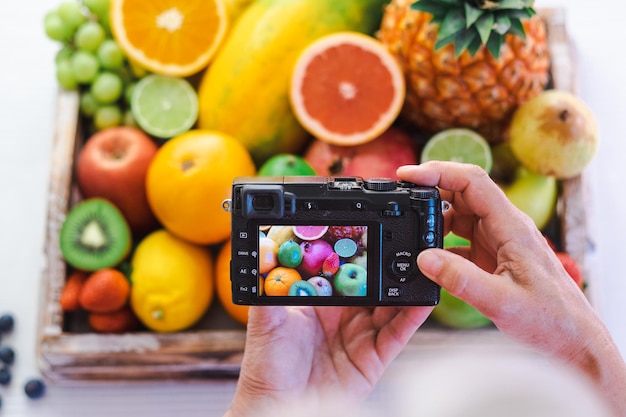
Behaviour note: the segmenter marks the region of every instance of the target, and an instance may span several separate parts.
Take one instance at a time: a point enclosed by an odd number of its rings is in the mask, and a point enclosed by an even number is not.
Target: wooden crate
[[[78,110],[78,94],[74,92],[59,92],[57,107],[57,121],[53,139],[45,249],[46,263],[42,278],[38,340],[38,359],[42,374],[51,381],[66,383],[92,381],[112,381],[181,380],[190,381],[224,377],[234,377],[238,374],[245,341],[245,328],[234,323],[218,306],[211,307],[206,320],[190,330],[173,334],[160,334],[146,331],[119,335],[96,334],[85,330],[68,329],[69,316],[60,309],[59,298],[66,276],[66,266],[61,256],[58,241],[61,224],[69,207],[76,202],[76,193],[73,181],[73,164],[82,136]],[[584,175],[561,182],[557,228],[563,248],[579,262],[593,295],[592,278],[586,260],[593,245],[587,226],[587,183]],[[564,12],[558,8],[539,11],[548,24],[551,58],[552,87],[562,90],[576,92],[572,49],[566,32]],[[435,326],[427,326],[416,333],[407,350],[417,354],[421,348],[434,348],[461,345],[494,344],[511,345],[509,341],[492,328],[467,331],[445,329]],[[81,323],[72,325],[79,328]]]

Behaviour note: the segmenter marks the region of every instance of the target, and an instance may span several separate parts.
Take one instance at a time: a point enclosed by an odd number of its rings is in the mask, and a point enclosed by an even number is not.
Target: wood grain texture
[[[173,334],[141,332],[118,335],[95,334],[67,323],[68,318],[60,308],[59,299],[67,272],[58,247],[59,230],[69,206],[77,200],[72,174],[73,163],[82,135],[78,113],[78,93],[61,91],[58,95],[57,123],[53,138],[45,248],[46,263],[41,282],[40,318],[38,330],[38,358],[41,372],[48,380],[65,384],[92,382],[175,381],[194,381],[237,376],[245,343],[245,329],[232,324],[224,314],[214,319],[206,329],[201,326],[192,330]],[[562,182],[558,213],[562,245],[582,266],[585,278],[592,288],[591,273],[586,267],[585,258],[594,246],[587,227],[588,185],[584,175]],[[493,328],[467,331],[453,330],[427,326],[415,334],[406,352],[426,352],[450,346],[500,346],[507,348],[520,349]],[[576,92],[576,83],[574,61],[563,12],[557,8],[539,11],[548,24],[553,88]]]

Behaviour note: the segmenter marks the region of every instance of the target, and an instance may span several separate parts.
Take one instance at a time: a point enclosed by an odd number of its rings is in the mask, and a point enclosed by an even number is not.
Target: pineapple
[[[466,127],[477,131],[493,144],[502,141],[513,112],[517,106],[544,90],[549,79],[549,58],[545,23],[532,8],[533,0],[393,0],[387,5],[377,36],[399,60],[405,72],[407,87],[406,100],[402,116],[425,132],[434,132],[453,127]]]

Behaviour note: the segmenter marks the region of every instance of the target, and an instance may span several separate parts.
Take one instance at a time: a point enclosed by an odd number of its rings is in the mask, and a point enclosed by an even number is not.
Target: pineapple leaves
[[[465,28],[465,15],[463,9],[450,9],[439,26],[438,41],[454,35]]]
[[[474,26],[478,33],[483,44],[487,43],[493,28],[495,18],[493,14],[489,13],[480,17]]]
[[[478,46],[475,51],[469,53],[473,56],[480,46],[481,44],[477,31],[472,28],[466,28],[456,34],[454,41],[455,53],[455,57],[459,58],[458,57],[473,44],[477,39],[478,43]]]
[[[505,15],[498,15],[495,20],[494,29],[498,34],[503,35],[504,35],[510,30],[511,26],[511,21],[509,17]]]
[[[478,19],[482,16],[483,12],[482,10],[477,8],[473,6],[469,3],[465,3],[465,12],[466,28],[468,28],[475,24]]]
[[[533,8],[534,0],[414,0],[410,6],[411,10],[427,13],[432,15],[431,23],[439,26],[435,49],[438,50],[449,44],[454,44],[455,55],[459,56],[466,50],[473,57],[483,45],[497,59],[500,54],[500,50],[507,34],[525,39],[526,35],[522,21],[530,18],[537,13]]]
[[[509,32],[515,36],[517,36],[522,39],[526,39],[526,33],[522,23],[520,19],[515,19],[511,21],[511,26]]]
[[[487,42],[486,47],[496,60],[499,58],[500,51],[505,38],[504,35],[501,35],[496,32],[492,32]]]
[[[497,9],[523,9],[525,8],[532,7],[534,1],[530,0],[500,0]]]
[[[434,18],[445,15],[447,9],[447,5],[442,5],[440,1],[436,0],[421,0],[415,2],[411,4],[410,9],[423,12],[432,14]]]

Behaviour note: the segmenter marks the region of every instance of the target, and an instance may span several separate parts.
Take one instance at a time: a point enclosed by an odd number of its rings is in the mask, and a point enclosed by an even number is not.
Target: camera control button
[[[391,201],[387,203],[387,207],[383,212],[383,216],[388,217],[398,217],[402,215],[402,212],[400,211],[398,203],[394,202],[395,201]]]
[[[434,214],[430,214],[426,216],[426,227],[430,229],[434,228],[435,226],[435,216]]]
[[[309,211],[317,210],[318,206],[317,202],[313,201],[304,201],[302,204],[302,210]]]
[[[397,189],[397,182],[390,178],[372,178],[364,180],[364,185],[367,190],[378,191],[391,191]]]
[[[406,256],[398,256],[393,259],[391,267],[393,272],[399,277],[404,277],[410,274],[413,268],[413,263],[411,258]]]
[[[401,296],[401,293],[400,288],[396,287],[388,287],[386,293],[387,297],[392,297],[396,298]]]
[[[436,235],[434,231],[427,231],[423,236],[423,238],[424,242],[428,245],[432,245],[435,241]]]
[[[366,210],[366,204],[362,201],[353,201],[352,206],[354,210],[361,211]]]

